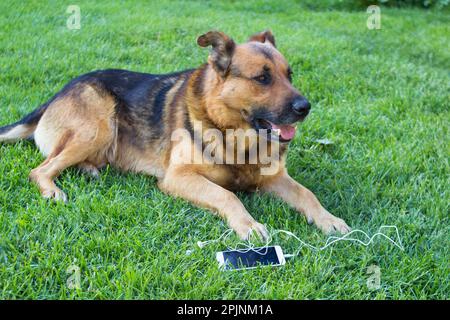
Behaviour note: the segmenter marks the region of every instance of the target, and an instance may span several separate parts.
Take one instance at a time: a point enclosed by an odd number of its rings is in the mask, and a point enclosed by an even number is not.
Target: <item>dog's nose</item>
[[[302,97],[298,97],[294,99],[292,103],[292,107],[294,111],[295,112],[300,115],[307,115],[309,111],[311,108],[311,106],[309,102],[306,98]]]

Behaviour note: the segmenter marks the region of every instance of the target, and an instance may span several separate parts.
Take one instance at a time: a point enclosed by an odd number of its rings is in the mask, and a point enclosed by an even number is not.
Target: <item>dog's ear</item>
[[[275,40],[274,36],[270,30],[268,30],[252,35],[248,41],[255,41],[265,43],[266,41],[270,43],[275,47],[276,47]]]
[[[225,76],[229,68],[234,51],[236,46],[234,41],[230,37],[223,33],[218,31],[211,31],[207,33],[200,36],[197,40],[198,45],[202,47],[212,46],[212,51],[210,55],[209,59],[212,65],[217,72],[223,76]]]

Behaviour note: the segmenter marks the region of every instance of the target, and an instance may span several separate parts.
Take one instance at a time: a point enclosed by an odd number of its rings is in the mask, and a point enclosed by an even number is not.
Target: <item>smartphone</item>
[[[218,252],[216,254],[217,261],[219,262],[219,267],[225,270],[253,269],[259,266],[264,266],[268,265],[273,266],[278,266],[283,265],[286,263],[284,255],[280,246],[269,246],[271,247],[266,247],[241,250],[234,250]]]

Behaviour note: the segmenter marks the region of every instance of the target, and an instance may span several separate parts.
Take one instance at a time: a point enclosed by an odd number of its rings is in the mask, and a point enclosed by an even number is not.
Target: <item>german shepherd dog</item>
[[[350,229],[343,220],[334,216],[324,209],[312,192],[295,181],[288,175],[285,165],[287,146],[295,135],[296,123],[305,119],[310,109],[310,104],[292,84],[292,72],[285,58],[276,48],[274,36],[269,30],[253,35],[246,43],[237,44],[227,35],[218,31],[211,31],[198,38],[197,43],[202,47],[213,47],[206,63],[196,69],[161,75],[156,75],[115,69],[95,71],[80,76],[69,83],[51,99],[18,122],[0,128],[0,143],[33,137],[41,152],[48,158],[30,173],[30,180],[37,184],[43,197],[66,202],[68,197],[53,181],[65,169],[74,165],[95,176],[99,176],[99,169],[109,164],[121,170],[143,173],[157,177],[159,188],[165,193],[185,199],[199,206],[210,209],[223,217],[240,238],[247,239],[252,232],[264,239],[269,236],[267,229],[253,218],[233,192],[238,190],[267,192],[277,195],[303,214],[309,223],[313,222],[326,233],[334,232],[347,233]],[[175,154],[188,145],[194,149],[205,146],[194,143],[195,121],[204,127],[224,132],[229,129],[243,129],[255,132],[259,139],[266,139],[272,148],[279,147],[280,153],[278,170],[269,176],[261,174],[262,162],[238,164],[204,162],[200,164],[174,162]],[[176,129],[185,129],[190,135],[188,140],[173,141],[172,134]],[[247,153],[248,143],[238,152]],[[265,136],[258,133],[265,129]]]

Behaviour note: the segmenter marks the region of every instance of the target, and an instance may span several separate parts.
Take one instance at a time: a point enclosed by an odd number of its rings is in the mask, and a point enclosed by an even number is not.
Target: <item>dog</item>
[[[338,232],[343,234],[351,231],[347,224],[324,209],[313,193],[290,177],[284,165],[289,142],[294,138],[297,122],[303,121],[310,111],[310,103],[292,84],[292,71],[283,55],[277,50],[274,36],[269,30],[251,36],[247,42],[238,45],[227,35],[219,31],[210,31],[196,39],[200,47],[212,47],[207,62],[197,68],[169,74],[158,75],[113,69],[94,71],[80,76],[70,82],[50,100],[16,123],[0,128],[0,142],[10,142],[33,137],[36,144],[47,159],[31,172],[28,178],[38,186],[42,197],[67,202],[67,195],[53,182],[64,169],[75,166],[94,176],[99,176],[99,169],[109,164],[119,170],[136,172],[156,176],[160,190],[170,195],[183,198],[201,207],[209,209],[223,217],[240,238],[247,239],[253,232],[265,240],[270,236],[266,228],[251,216],[234,192],[239,190],[267,192],[278,196],[304,215],[309,223],[313,223],[325,233]],[[195,123],[219,133],[241,129],[255,133],[258,141],[267,141],[270,153],[278,149],[277,171],[263,175],[260,170],[268,165],[260,158],[252,163],[215,163],[205,157],[201,163],[190,163],[175,161],[188,147],[198,151],[206,146],[193,140],[198,130]],[[187,139],[173,140],[173,132],[181,129],[188,133]],[[248,158],[249,142],[233,149]]]

